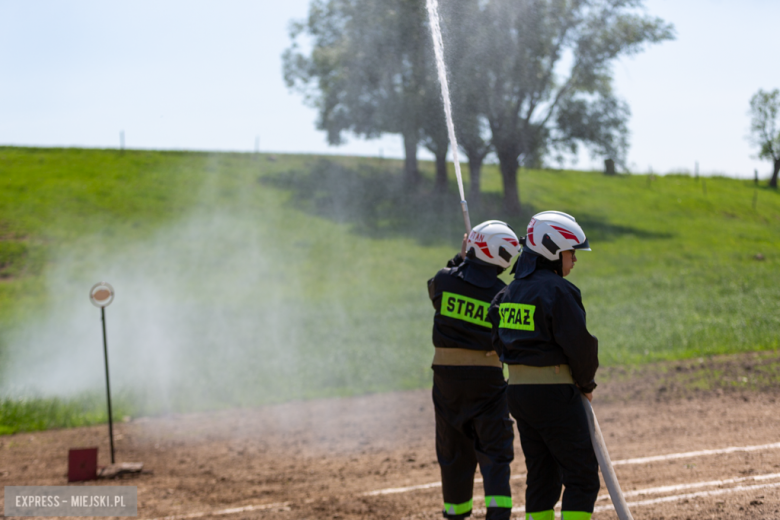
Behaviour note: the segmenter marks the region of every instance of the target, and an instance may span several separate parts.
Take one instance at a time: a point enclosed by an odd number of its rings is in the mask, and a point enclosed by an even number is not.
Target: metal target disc
[[[115,294],[112,286],[106,282],[99,282],[92,287],[90,291],[90,300],[96,307],[105,307],[112,303]]]

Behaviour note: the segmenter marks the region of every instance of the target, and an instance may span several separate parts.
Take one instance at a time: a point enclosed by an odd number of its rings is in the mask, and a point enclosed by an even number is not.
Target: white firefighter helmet
[[[504,269],[510,266],[513,260],[519,252],[519,241],[513,230],[504,222],[496,220],[488,220],[474,227],[468,237],[466,248],[467,256],[499,267]]]
[[[582,229],[573,216],[557,211],[544,211],[533,216],[527,227],[527,235],[525,241],[525,247],[549,260],[554,261],[560,259],[560,251],[571,250],[581,250],[590,251],[589,243]]]

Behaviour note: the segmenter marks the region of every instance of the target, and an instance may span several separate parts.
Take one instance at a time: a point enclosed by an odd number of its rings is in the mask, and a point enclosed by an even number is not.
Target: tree
[[[445,56],[451,81],[452,111],[458,144],[468,159],[470,180],[468,198],[473,203],[479,203],[481,191],[481,170],[484,160],[493,149],[490,137],[490,128],[486,116],[487,108],[485,92],[487,88],[487,78],[481,74],[479,61],[481,57],[483,37],[482,31],[478,30],[479,23],[483,18],[483,12],[478,2],[471,0],[449,0],[440,5],[442,17],[442,26],[445,33]]]
[[[672,26],[641,13],[642,0],[452,0],[442,3],[445,54],[450,72],[453,112],[459,142],[469,159],[472,198],[478,196],[480,170],[485,157],[494,149],[499,160],[504,187],[504,203],[507,211],[520,211],[517,174],[519,166],[540,166],[547,154],[575,153],[582,144],[596,154],[607,155],[623,166],[628,143],[626,123],[630,110],[612,91],[611,63],[618,57],[638,52],[647,44],[673,38]],[[289,87],[303,92],[308,102],[319,110],[318,128],[326,130],[330,144],[341,143],[345,130],[370,139],[385,133],[400,133],[404,139],[406,179],[413,184],[419,181],[416,154],[420,141],[436,155],[436,185],[446,185],[446,156],[449,144],[444,123],[424,0],[312,0],[308,19],[292,25],[292,46],[284,53],[284,76]],[[306,34],[311,38],[311,53],[303,54],[299,40]]]
[[[473,40],[479,35],[473,31],[472,21],[478,20],[479,4],[473,0],[449,0],[439,5],[440,25],[446,41],[444,50],[450,89],[452,114],[458,143],[469,160],[471,178],[469,199],[476,203],[479,198],[481,165],[491,148],[489,141],[485,136],[486,121],[481,110],[483,106],[480,88],[484,88],[484,82],[476,75],[475,56],[469,53],[477,46]],[[449,137],[442,105],[442,91],[429,34],[429,43],[424,46],[426,70],[430,73],[426,76],[423,127],[423,145],[436,156],[435,190],[446,189],[447,181],[446,156],[450,146]]]
[[[780,171],[780,132],[777,121],[780,110],[780,90],[776,89],[770,92],[759,90],[750,100],[751,126],[751,139],[760,149],[759,158],[773,161],[773,173],[769,183],[769,187],[778,188],[778,175]]]
[[[416,156],[418,144],[422,143],[436,158],[435,187],[441,190],[447,183],[446,157],[449,144],[424,0],[391,0],[380,2],[368,0],[313,0],[307,19],[291,24],[292,45],[283,54],[283,73],[288,87],[303,93],[307,103],[318,109],[318,128],[326,131],[329,144],[342,144],[346,130],[369,139],[384,133],[400,133],[404,139],[406,177],[411,185],[419,181]],[[470,196],[475,202],[479,195],[481,166],[492,146],[489,139],[489,129],[483,108],[485,79],[478,76],[475,53],[480,34],[471,23],[479,21],[480,7],[472,0],[454,0],[441,5],[442,23],[448,31],[445,53],[459,56],[448,60],[455,81],[452,86],[454,117],[461,147],[468,158],[471,176]],[[312,49],[309,54],[302,53],[304,35],[310,37]]]
[[[434,189],[439,192],[447,188],[447,169],[446,158],[449,147],[449,137],[444,114],[441,107],[441,101],[433,96],[425,96],[430,98],[425,105],[425,112],[429,115],[422,121],[422,131],[423,135],[422,144],[435,156],[435,166]]]
[[[539,166],[548,152],[575,153],[579,145],[586,145],[593,153],[607,155],[623,165],[627,143],[626,121],[629,113],[627,106],[615,97],[612,88],[611,63],[620,56],[638,53],[646,44],[673,39],[673,27],[661,20],[644,15],[639,10],[642,0],[491,0],[485,5],[481,30],[484,39],[477,63],[488,84],[485,92],[487,107],[486,112],[503,180],[505,209],[513,213],[520,210],[517,180],[518,166]]]
[[[425,49],[430,46],[430,37],[427,31],[424,0],[312,0],[307,20],[291,24],[292,45],[283,53],[283,72],[287,86],[303,93],[307,102],[319,110],[318,128],[326,131],[329,144],[341,144],[345,130],[367,138],[375,138],[384,133],[397,133],[403,136],[405,152],[405,175],[409,184],[416,184],[420,179],[417,164],[417,148],[421,140],[425,113],[425,87],[428,74]],[[309,55],[302,54],[300,41],[304,34],[310,36],[312,49]]]
[[[478,110],[462,110],[454,108],[454,119],[456,127],[458,143],[468,159],[470,180],[469,187],[469,200],[476,204],[481,200],[481,171],[484,161],[493,148],[489,135],[489,126],[485,117]],[[479,107],[479,100],[467,96],[462,102],[464,106]]]

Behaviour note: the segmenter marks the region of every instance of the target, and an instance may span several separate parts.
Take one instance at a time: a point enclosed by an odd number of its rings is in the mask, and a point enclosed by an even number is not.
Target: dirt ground
[[[115,426],[117,461],[142,461],[149,472],[108,483],[138,486],[139,518],[219,516],[228,519],[440,519],[441,500],[433,434],[434,422],[429,389],[340,399],[328,399],[230,411],[135,419]],[[627,459],[697,451],[780,443],[780,390],[766,372],[751,385],[750,375],[777,364],[776,353],[664,364],[635,370],[617,368],[604,371],[593,404],[634,519],[780,519],[780,446],[640,462]],[[98,446],[101,466],[110,461],[106,426],[0,436],[0,485],[66,485],[67,448]],[[515,507],[524,506],[524,461],[517,437],[512,485]],[[603,486],[594,519],[617,519]],[[484,516],[483,491],[475,484],[475,517]],[[423,485],[418,489],[371,495],[372,491]],[[517,509],[512,518],[525,518]]]

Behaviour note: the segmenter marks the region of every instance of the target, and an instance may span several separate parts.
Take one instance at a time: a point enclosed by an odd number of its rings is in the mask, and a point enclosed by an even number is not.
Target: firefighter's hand
[[[497,355],[496,351],[490,350],[492,351],[487,351],[485,355],[486,355],[486,357],[496,356]]]
[[[464,234],[463,237],[460,254],[461,258],[465,260],[466,256],[467,235],[468,234]]]
[[[575,381],[575,386],[581,391],[583,395],[587,398],[589,402],[592,402],[592,389],[591,392],[584,392]]]

